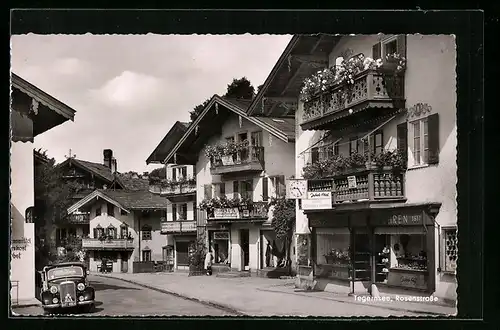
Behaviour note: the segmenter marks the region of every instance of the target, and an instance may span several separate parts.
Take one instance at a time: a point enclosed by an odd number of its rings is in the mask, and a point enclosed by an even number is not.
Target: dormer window
[[[114,205],[110,203],[107,203],[107,212],[108,216],[114,216]]]
[[[101,215],[101,205],[98,205],[95,211],[95,215],[96,217]]]

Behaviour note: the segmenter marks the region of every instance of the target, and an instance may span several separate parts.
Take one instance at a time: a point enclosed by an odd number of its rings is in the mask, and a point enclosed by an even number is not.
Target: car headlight
[[[52,302],[55,304],[58,303],[58,298],[53,298]]]
[[[85,285],[84,283],[80,283],[77,285],[77,289],[80,291],[83,291],[85,289]]]
[[[58,291],[57,287],[56,286],[52,286],[50,287],[50,291],[52,294],[56,294]]]

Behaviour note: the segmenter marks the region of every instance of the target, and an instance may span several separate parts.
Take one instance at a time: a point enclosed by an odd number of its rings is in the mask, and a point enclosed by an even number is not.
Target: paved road
[[[190,316],[229,316],[233,314],[198,302],[188,300],[135,285],[119,280],[93,276],[89,276],[90,284],[96,289],[96,306],[95,311],[91,314],[92,316],[115,315],[115,316],[124,315],[138,316],[143,315],[154,315],[177,316],[183,315]],[[39,307],[14,308],[15,314],[28,315],[43,315],[43,310]]]

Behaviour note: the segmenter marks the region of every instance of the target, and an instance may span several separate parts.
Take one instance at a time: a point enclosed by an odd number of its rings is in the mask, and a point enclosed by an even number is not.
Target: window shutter
[[[407,122],[397,125],[397,147],[398,153],[399,153],[403,156],[405,165],[407,165],[407,160],[408,138],[408,133]]]
[[[172,204],[172,220],[175,221],[177,220],[177,208],[176,204]]]
[[[428,139],[429,155],[428,164],[437,164],[439,161],[439,117],[437,113],[432,115],[428,116]]]
[[[398,54],[404,57],[406,57],[406,35],[398,35],[397,38],[397,50]]]
[[[209,199],[212,198],[212,188],[210,184],[205,184],[204,187],[204,194],[205,198]]]
[[[93,236],[94,238],[98,238],[98,232],[97,228],[94,228],[93,231]],[[58,232],[57,232],[58,234],[60,233]]]
[[[381,58],[381,46],[380,42],[375,44],[374,44],[372,48],[372,56],[374,60]]]
[[[269,196],[268,195],[268,178],[266,177],[263,178],[262,189],[263,189],[262,194],[263,201],[268,201]]]

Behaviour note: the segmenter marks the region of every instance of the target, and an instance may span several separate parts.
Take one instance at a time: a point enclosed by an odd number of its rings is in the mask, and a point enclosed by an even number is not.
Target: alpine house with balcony
[[[268,246],[274,245],[276,255],[283,250],[282,242],[277,242],[271,224],[271,212],[268,207],[270,197],[283,194],[285,178],[294,175],[294,120],[289,118],[256,118],[247,116],[245,111],[251,102],[247,100],[226,98],[215,95],[177,143],[164,159],[164,163],[187,164],[194,166],[196,180],[198,209],[196,218],[200,234],[204,233],[208,244],[214,255],[214,271],[255,271],[268,267],[272,267],[278,257],[274,258],[270,255]]]
[[[90,236],[82,239],[82,248],[90,252],[89,267],[91,271],[100,271],[105,262],[112,263],[112,272],[141,272],[148,268],[152,268],[154,262],[163,261],[163,256],[166,245],[165,239],[161,232],[161,219],[165,218],[167,204],[165,199],[147,191],[137,191],[102,189],[97,189],[68,208],[68,214],[86,212],[90,213]]]
[[[343,284],[352,292],[377,292],[393,288],[433,294],[453,303],[456,299],[457,223],[456,182],[456,58],[455,41],[452,36],[416,35],[379,35],[358,36],[298,35],[293,37],[248,111],[249,115],[272,116],[281,114],[296,117],[296,177],[307,181],[299,190],[296,231],[301,237],[297,246],[299,263],[297,286],[338,290]]]
[[[166,218],[162,219],[161,226],[161,234],[166,235],[167,247],[165,255],[165,261],[174,269],[181,269],[186,270],[189,266],[189,247],[196,242],[197,229],[196,220],[196,181],[193,165],[168,164],[149,173],[149,191],[165,198],[167,202],[167,209]],[[161,164],[169,152],[185,133],[189,125],[188,123],[176,122],[146,161],[147,164]]]

